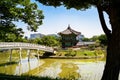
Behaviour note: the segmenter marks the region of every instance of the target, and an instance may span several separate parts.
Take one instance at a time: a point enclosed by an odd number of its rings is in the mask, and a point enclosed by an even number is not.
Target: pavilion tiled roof
[[[76,31],[72,29],[71,28],[69,25],[67,29],[63,31],[58,33],[58,34],[62,35],[60,34],[66,35],[73,34],[78,35],[82,33],[77,31]]]

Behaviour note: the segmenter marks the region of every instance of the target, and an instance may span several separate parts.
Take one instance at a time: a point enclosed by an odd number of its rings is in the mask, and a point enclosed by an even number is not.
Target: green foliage
[[[66,7],[67,9],[74,8],[77,10],[84,10],[90,8],[91,6],[95,6],[96,8],[97,5],[101,5],[101,8],[105,11],[107,11],[108,7],[111,7],[109,6],[117,4],[119,6],[118,2],[119,4],[119,0],[35,0],[38,1],[43,4],[47,6],[55,6],[53,7],[61,6],[62,5]]]
[[[90,41],[90,39],[88,38],[83,38],[82,41]]]
[[[5,23],[5,25],[1,23],[0,24],[0,41],[6,42],[4,41],[10,42],[17,41],[21,41],[22,37],[23,37],[23,33],[24,33],[21,28],[15,28],[17,27],[13,24],[14,25],[9,25],[10,24],[6,22],[8,25],[6,25]],[[11,22],[11,24],[12,24],[12,23]]]
[[[75,50],[69,49],[67,50],[59,50],[56,54],[56,56],[67,56],[76,57],[74,56],[78,57],[82,57],[87,56],[85,57],[89,56],[87,57],[92,56],[96,56],[96,54],[99,56],[104,55],[106,53],[100,49],[97,51],[97,49],[93,50],[83,49]]]
[[[38,38],[30,40],[32,43],[41,44],[42,42],[41,38]]]
[[[68,49],[66,54],[64,55],[67,56],[73,56],[71,57],[76,56],[76,51],[72,50],[73,49]]]
[[[35,30],[39,27],[38,26],[42,24],[42,19],[44,18],[42,14],[42,11],[37,9],[37,5],[35,3],[31,3],[30,0],[1,0],[0,3],[0,12],[1,22],[1,26],[5,26],[3,27],[14,25],[13,21],[18,21],[20,20],[27,24],[28,24],[28,28],[32,31],[37,31]]]
[[[35,0],[38,1],[43,4],[48,6],[52,6],[51,5],[56,7],[62,5],[64,5],[67,9],[74,8],[78,10],[81,9],[83,10],[90,7],[90,5],[91,1],[94,1],[92,0]]]
[[[103,50],[98,48],[98,49],[95,50],[95,54],[96,56],[99,55],[103,55],[104,54],[105,56],[105,51]]]
[[[60,41],[59,43],[60,39],[58,37],[52,36],[45,36],[41,38],[38,38],[30,40],[30,42],[43,45],[48,46],[52,46],[50,47],[56,46],[60,46]]]
[[[45,36],[41,39],[43,44],[49,46],[59,46],[60,45],[59,40],[59,39],[53,36]]]
[[[106,46],[108,41],[107,42],[107,38],[105,34],[100,34],[102,35],[94,36],[91,38],[90,39],[91,41],[95,41],[97,44],[95,45],[101,44],[99,45]]]
[[[94,51],[86,50],[81,50],[77,51],[77,56],[95,56]]]
[[[19,22],[20,21],[25,23],[26,25],[27,23],[27,28],[32,31],[36,31],[38,27],[38,26],[42,24],[42,19],[45,17],[42,15],[42,11],[37,9],[37,5],[35,3],[31,3],[30,0],[0,0],[0,41],[21,41],[21,40],[23,33],[22,29],[20,28],[16,28],[17,26],[16,27],[15,22]]]
[[[98,37],[98,38],[100,42],[101,45],[107,45],[107,39],[106,35],[103,34]]]
[[[98,40],[98,36],[93,36],[91,39],[91,41],[97,41]]]

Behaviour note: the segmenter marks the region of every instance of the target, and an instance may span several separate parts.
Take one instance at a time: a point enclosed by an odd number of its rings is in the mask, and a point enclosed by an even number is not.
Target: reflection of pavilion
[[[81,32],[78,32],[72,29],[71,28],[69,24],[67,29],[63,31],[58,33],[60,36],[61,34],[62,40],[62,48],[71,47],[76,45],[78,41],[76,38],[77,36],[81,34]]]

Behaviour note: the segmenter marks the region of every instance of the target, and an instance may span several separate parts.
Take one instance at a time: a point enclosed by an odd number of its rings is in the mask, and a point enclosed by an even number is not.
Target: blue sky
[[[36,33],[49,34],[56,34],[61,31],[65,30],[68,26],[69,25],[75,30],[80,32],[86,37],[91,37],[95,35],[98,35],[103,34],[103,30],[102,30],[98,15],[97,10],[97,9],[93,7],[89,9],[85,10],[87,11],[83,11],[72,9],[68,10],[64,7],[63,6],[59,7],[56,8],[52,7],[45,6],[37,2],[38,6],[39,9],[43,10],[43,15],[44,13],[45,19],[43,21],[43,25],[39,26],[39,28]],[[26,25],[22,24],[18,26],[24,28],[25,34],[25,35],[29,37],[31,33],[35,33],[33,32],[31,32],[27,30],[24,26]],[[108,21],[108,17],[109,16],[105,15],[106,20],[108,25],[109,25]],[[34,0],[31,1],[34,2]]]

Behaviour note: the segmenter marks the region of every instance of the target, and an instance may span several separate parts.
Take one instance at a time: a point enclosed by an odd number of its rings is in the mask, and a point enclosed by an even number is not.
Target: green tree
[[[83,38],[82,41],[90,41],[90,39],[88,38]]]
[[[37,38],[33,40],[33,43],[40,44],[42,44],[42,42],[41,38]]]
[[[102,35],[94,36],[91,38],[89,39],[92,41],[99,42],[100,45],[106,46],[108,42],[107,39],[106,35],[104,34],[100,34]]]
[[[101,45],[107,45],[107,39],[106,35],[103,34],[99,36],[98,39],[99,40]]]
[[[92,41],[97,41],[98,40],[98,36],[93,36],[93,37],[89,39]]]
[[[6,26],[8,27],[4,28],[3,27],[2,25],[0,28],[0,41],[5,42],[11,42],[18,41],[22,41],[23,37],[22,39],[23,35],[23,33],[24,33],[21,28],[18,28],[18,30],[15,26],[13,27],[8,26],[10,27]]]
[[[28,42],[42,45],[53,47],[57,46],[58,48],[60,45],[60,41],[59,37],[53,36],[44,36],[41,38],[32,39],[28,40]]]
[[[67,9],[74,8],[78,10],[83,10],[87,9],[92,6],[96,7],[97,8],[99,17],[103,30],[105,33],[107,37],[108,41],[107,54],[107,58],[105,67],[103,75],[102,80],[118,80],[119,73],[120,69],[120,32],[119,34],[120,30],[120,7],[119,9],[120,4],[120,0],[35,0],[38,1],[43,4],[49,6],[54,6],[56,7],[62,5],[66,7]],[[109,30],[107,25],[106,24],[104,17],[103,12],[106,12],[108,14],[111,26],[111,30]]]
[[[45,36],[41,38],[41,44],[48,46],[53,46],[51,47],[56,46],[60,46],[60,42],[58,38],[53,36]]]
[[[23,32],[21,28],[16,28],[17,26],[16,27],[15,22],[25,22],[23,23],[27,24],[27,26],[28,30],[35,31],[37,30],[38,26],[42,24],[42,20],[44,17],[42,13],[42,11],[37,9],[37,5],[35,3],[31,3],[30,0],[0,0],[0,40],[3,41],[13,41],[15,40],[20,41],[20,39],[22,36]],[[14,39],[14,40],[9,39],[10,36],[16,39]],[[14,37],[16,36],[16,38]]]

